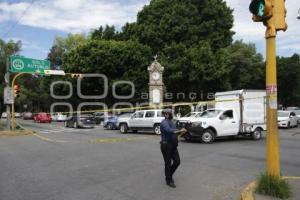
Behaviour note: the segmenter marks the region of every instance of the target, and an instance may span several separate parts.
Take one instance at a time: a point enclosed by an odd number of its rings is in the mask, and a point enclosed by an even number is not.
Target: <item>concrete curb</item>
[[[256,187],[257,186],[256,181],[252,181],[254,182],[249,183],[243,190],[241,193],[241,199],[239,200],[255,200],[254,193],[254,191]],[[294,176],[286,176],[282,177],[282,179],[289,180],[299,180],[300,182],[300,177]]]
[[[241,194],[241,200],[254,200],[254,196],[253,194],[256,187],[257,186],[256,181],[254,181],[252,182],[245,187],[247,188],[244,188]]]

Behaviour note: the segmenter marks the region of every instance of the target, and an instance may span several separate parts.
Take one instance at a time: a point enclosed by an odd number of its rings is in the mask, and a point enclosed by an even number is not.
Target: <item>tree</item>
[[[293,56],[289,57],[277,57],[278,75],[278,96],[279,102],[285,106],[298,106],[300,103],[300,92],[299,94],[300,86],[300,55],[298,54],[294,54]]]
[[[114,26],[110,26],[106,25],[106,26],[104,29],[101,25],[99,28],[99,29],[93,31],[91,35],[91,39],[96,40],[114,40],[118,39],[118,37],[119,33],[117,32],[116,31]]]
[[[132,24],[126,24],[123,28],[123,32],[120,37],[125,38],[136,39],[143,44],[150,46],[155,53],[159,52],[164,48],[174,43],[183,43],[187,48],[197,46],[202,41],[209,43],[213,51],[215,51],[231,44],[233,32],[230,30],[233,26],[233,19],[232,10],[227,6],[225,1],[221,0],[204,0],[200,1],[196,0],[188,0],[184,1],[180,0],[152,0],[149,5],[145,6],[143,10],[138,13],[137,22]]]
[[[136,91],[141,92],[145,91],[148,87],[148,80],[147,67],[152,56],[150,48],[134,41],[125,41],[103,40],[90,40],[88,43],[78,46],[66,55],[63,61],[63,66],[66,72],[91,73],[103,74],[107,76],[109,80],[109,89],[115,81],[121,81],[119,80],[132,81],[135,85]],[[101,93],[102,86],[98,79],[89,79],[88,82],[83,83],[82,90],[87,95],[92,95]],[[111,90],[109,96],[105,100],[108,105],[110,105],[116,100],[112,98]],[[128,94],[129,87],[124,87],[121,92]],[[136,99],[132,99],[133,102]]]
[[[5,84],[4,77],[4,76],[6,72],[6,61],[9,57],[10,56],[19,52],[21,48],[21,41],[15,41],[11,40],[7,42],[3,41],[5,40],[0,39],[0,118],[1,118],[3,110],[4,110],[3,97],[3,92]]]
[[[256,52],[256,48],[254,44],[246,44],[241,41],[236,41],[231,45],[223,50],[227,53],[226,57],[228,58],[228,68],[230,76],[230,80],[229,81],[231,85],[230,89],[265,89],[265,67],[263,64],[263,59],[262,55]]]
[[[62,61],[66,53],[67,53],[78,46],[84,44],[88,41],[88,38],[83,34],[68,34],[68,36],[66,37],[59,37],[59,36],[55,38],[54,45],[52,46],[48,55],[48,60],[51,62],[52,68],[57,69],[61,67],[62,63]]]

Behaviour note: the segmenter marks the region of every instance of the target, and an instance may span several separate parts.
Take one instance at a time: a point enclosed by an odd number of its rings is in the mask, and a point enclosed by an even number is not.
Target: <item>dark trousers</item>
[[[179,153],[177,149],[177,145],[176,145],[169,143],[162,142],[161,145],[161,151],[164,159],[165,165],[165,177],[167,182],[171,181],[174,173],[180,164],[180,158]]]

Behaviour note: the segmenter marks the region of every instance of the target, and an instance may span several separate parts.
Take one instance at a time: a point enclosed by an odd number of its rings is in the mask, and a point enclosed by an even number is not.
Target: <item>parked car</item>
[[[293,112],[295,113],[298,119],[298,124],[300,124],[300,110],[294,110]]]
[[[118,117],[116,116],[111,116],[109,117],[108,118],[104,120],[103,127],[107,129],[112,130],[117,129],[116,123],[117,125]]]
[[[142,131],[152,131],[156,134],[159,135],[161,134],[160,129],[160,124],[161,122],[164,118],[162,114],[162,110],[144,110],[142,111],[137,111],[128,118],[119,119],[119,128],[121,133],[126,133],[131,130],[131,131],[135,132]]]
[[[33,117],[34,121],[34,122],[41,123],[51,123],[52,121],[50,114],[44,113],[42,112],[37,114]]]
[[[17,112],[15,112],[14,115],[15,118],[21,118],[21,113]]]
[[[64,123],[65,127],[80,128],[94,128],[94,127],[96,123],[94,116],[91,114],[75,114],[71,116],[67,118],[67,119]]]
[[[7,113],[5,112],[3,112],[1,116],[1,118],[7,118]]]
[[[116,116],[112,116],[108,117],[109,118],[104,121],[103,127],[107,129],[112,130],[118,129],[119,125],[119,121],[124,119],[127,118],[131,118],[129,117],[133,114],[131,113],[124,113]]]
[[[62,122],[67,120],[67,115],[63,115],[62,113],[56,113],[52,115],[51,116],[51,117],[53,121]]]
[[[300,110],[300,108],[298,107],[294,107],[296,106],[292,107],[287,107],[286,110],[289,111]]]
[[[93,114],[95,115],[94,116],[96,124],[102,124],[100,123],[104,122],[105,118],[109,117],[107,115],[107,113],[103,112],[97,112]]]
[[[278,111],[278,127],[282,127],[289,128],[298,126],[298,118],[295,113],[296,112],[290,111]]]
[[[24,112],[22,115],[23,120],[32,120],[33,118],[33,113],[29,112]]]

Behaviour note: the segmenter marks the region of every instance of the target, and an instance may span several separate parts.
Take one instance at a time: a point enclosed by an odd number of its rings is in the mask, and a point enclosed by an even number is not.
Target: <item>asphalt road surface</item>
[[[179,150],[181,157],[181,164],[174,177],[177,187],[173,189],[166,186],[164,181],[163,160],[159,146],[160,137],[147,133],[128,134],[124,135],[116,131],[104,130],[100,125],[93,129],[80,129],[64,128],[62,123],[40,124],[22,120],[18,122],[25,127],[35,131],[35,135],[12,137],[0,137],[0,200],[166,200],[228,200],[239,199],[240,191],[260,173],[265,171],[265,139],[258,141],[254,141],[247,139],[225,139],[219,140],[212,144],[207,145],[196,142],[190,142],[180,141]],[[300,176],[300,128],[280,129],[281,155],[281,167],[283,175]]]

